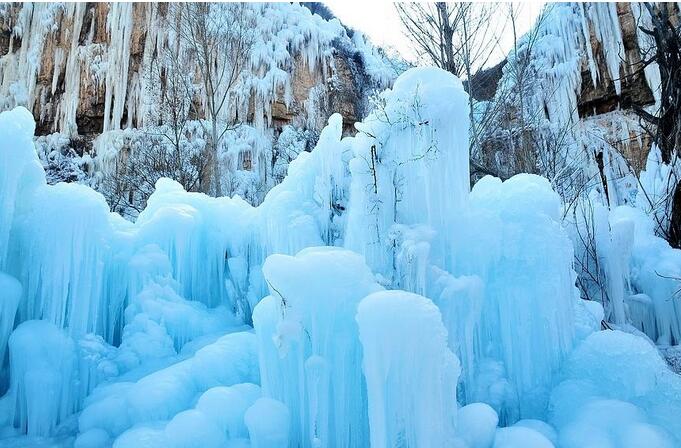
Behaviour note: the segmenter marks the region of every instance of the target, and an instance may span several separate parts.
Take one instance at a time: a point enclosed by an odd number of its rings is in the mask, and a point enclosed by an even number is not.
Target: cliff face
[[[214,81],[215,98],[226,98],[217,120],[224,131],[212,156],[207,145],[210,114],[206,113],[209,97],[199,54],[201,50],[182,34],[182,6],[163,3],[0,3],[0,111],[22,106],[31,110],[36,121],[36,146],[50,181],[83,181],[104,194],[114,210],[131,216],[142,207],[159,176],[198,176],[200,183],[188,182],[185,188],[208,192],[207,160],[215,156],[225,176],[218,181],[226,194],[238,194],[255,204],[286,174],[288,164],[302,150],[311,150],[332,112],[342,114],[345,133],[354,133],[353,123],[363,118],[371,92],[389,87],[397,74],[382,52],[327,13],[324,19],[307,7],[292,3],[240,4],[211,4],[203,10],[215,32],[214,39],[222,39],[240,24],[246,35],[248,50],[237,67],[225,46],[210,52],[214,73],[236,73],[234,82]],[[168,158],[171,164],[182,158],[178,168],[164,168],[143,175],[148,185],[140,188],[139,179],[128,179],[149,150],[169,151],[173,145],[180,156],[167,157],[160,153],[151,159]],[[175,76],[181,78],[181,99],[167,97]],[[180,140],[171,142],[158,136],[168,134],[168,126],[174,126]],[[177,112],[181,122],[168,120]]]
[[[105,131],[129,127],[138,128],[145,124],[150,89],[149,68],[162,49],[173,42],[165,22],[170,12],[168,4],[77,3],[67,4],[26,4],[5,4],[0,14],[0,109],[5,110],[20,104],[28,107],[37,119],[37,134],[58,132],[70,135],[97,135]],[[241,108],[241,115],[253,123],[262,123],[279,129],[286,124],[320,126],[329,115],[326,110],[312,110],[315,105],[325,105],[342,113],[348,126],[362,116],[366,93],[373,88],[385,88],[390,82],[390,75],[365,73],[366,59],[379,57],[374,51],[358,51],[338,20],[327,21],[313,15],[301,5],[257,5],[261,40],[268,44],[257,48],[258,57],[251,58],[250,69],[252,73],[231,109]],[[273,72],[277,78],[266,79]]]
[[[509,55],[493,99],[483,105],[480,114],[488,123],[480,138],[480,164],[505,177],[521,171],[537,172],[549,178],[568,203],[583,190],[600,189],[612,204],[626,203],[635,189],[637,176],[645,166],[651,143],[634,111],[637,107],[654,114],[658,109],[660,85],[659,70],[655,64],[644,64],[651,54],[653,43],[640,27],[650,27],[650,17],[642,3],[563,3],[549,4],[533,29],[518,41],[518,50]],[[675,20],[680,16],[677,4],[666,4]]]

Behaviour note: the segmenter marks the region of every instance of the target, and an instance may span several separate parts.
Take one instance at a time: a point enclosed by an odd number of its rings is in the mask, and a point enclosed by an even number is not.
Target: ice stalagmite
[[[474,373],[465,377],[466,398],[493,404],[502,422],[512,422],[520,418],[533,418],[543,415],[554,379],[563,360],[573,347],[575,312],[578,294],[575,285],[572,244],[560,224],[560,200],[546,179],[522,173],[504,182],[487,176],[476,184],[470,196],[470,205],[457,238],[456,264],[454,272],[460,275],[477,276],[482,282],[482,304],[475,303],[474,296],[457,299],[471,301],[465,309],[443,296],[437,303],[445,308],[442,315],[454,317],[453,338],[465,334],[461,329],[473,324],[473,329],[460,344],[460,350],[473,350],[462,357]],[[449,306],[457,306],[463,313],[460,322],[450,313]],[[481,306],[480,311],[470,310],[472,306]]]
[[[35,125],[31,113],[24,108],[17,108],[13,111],[0,114],[0,204],[3,204],[0,208],[0,269],[4,269],[9,246],[9,238],[17,200],[17,195],[32,184],[32,180],[40,177],[40,166],[33,147],[32,137],[35,129]]]
[[[338,447],[364,446],[368,437],[368,423],[366,411],[366,393],[361,367],[361,349],[355,316],[357,303],[367,295],[381,289],[359,255],[345,250],[327,247],[306,249],[294,256],[272,255],[265,262],[263,271],[272,295],[261,301],[255,309],[253,318],[258,340],[263,395],[282,401],[288,408],[291,416],[291,440],[298,440],[303,447],[331,446]]]
[[[360,133],[351,141],[354,157],[350,162],[351,183],[345,246],[364,255],[373,270],[383,275],[392,286],[424,294],[426,269],[429,263],[448,269],[453,253],[452,239],[458,213],[467,201],[469,190],[468,127],[467,96],[459,79],[447,72],[433,67],[412,69],[399,76],[392,89],[381,94],[379,105],[362,123],[355,124]]]
[[[439,310],[430,300],[418,295],[402,291],[382,291],[370,295],[361,301],[358,307],[357,318],[363,350],[363,370],[366,377],[371,441],[372,448],[388,448],[397,446],[432,448],[448,446],[453,444],[457,408],[456,387],[460,369],[458,360],[447,346],[447,332],[442,323]]]
[[[10,388],[3,400],[10,400],[10,422],[29,435],[49,436],[57,425],[76,410],[78,405],[77,400],[75,375],[76,371],[76,354],[74,341],[59,329],[49,322],[33,320],[22,323],[12,334],[9,341],[11,376]]]

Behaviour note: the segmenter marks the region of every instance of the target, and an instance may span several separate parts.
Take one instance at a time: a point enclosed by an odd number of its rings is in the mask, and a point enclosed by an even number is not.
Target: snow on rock
[[[262,270],[271,294],[255,307],[253,319],[258,341],[263,395],[279,400],[287,406],[291,414],[291,440],[299,440],[302,446],[357,446],[368,440],[368,427],[365,385],[361,367],[362,353],[355,316],[357,304],[368,294],[381,290],[361,256],[346,250],[328,247],[304,249],[295,256],[273,255],[267,258]]]
[[[366,378],[371,446],[376,447],[410,446],[429,447],[448,446],[454,437],[457,405],[456,386],[460,370],[459,361],[447,346],[447,332],[442,322],[439,310],[430,300],[416,294],[400,291],[381,291],[369,295],[361,301],[357,308],[357,319],[363,351],[362,369]]]

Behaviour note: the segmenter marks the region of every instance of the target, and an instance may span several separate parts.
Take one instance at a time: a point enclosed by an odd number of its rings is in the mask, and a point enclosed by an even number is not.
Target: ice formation
[[[573,244],[581,298],[599,302],[604,308],[605,320],[621,328],[635,328],[663,346],[678,343],[678,312],[675,298],[678,290],[678,253],[660,238],[668,227],[671,194],[679,175],[678,155],[673,155],[669,164],[663,162],[658,148],[653,143],[646,160],[634,161],[629,153],[645,153],[648,144],[642,141],[644,133],[631,105],[625,102],[633,93],[625,94],[624,89],[634,90],[646,97],[637,106],[655,115],[660,107],[660,72],[655,62],[645,64],[639,85],[633,86],[632,70],[643,60],[648,60],[654,45],[653,39],[640,28],[651,28],[651,16],[642,3],[609,4],[572,3],[549,5],[532,31],[520,39],[508,59],[493,104],[522,110],[531,123],[537,157],[535,169],[545,175],[563,200],[563,219]],[[518,117],[509,125],[491,126],[490,139],[495,143],[519,138],[523,124]],[[593,89],[610,91],[616,104],[605,106],[609,112],[603,113],[589,98]],[[504,151],[514,149],[498,143],[492,151],[507,165],[514,163]],[[518,66],[526,70],[524,79],[518,77]],[[671,15],[677,14],[675,7],[671,6]],[[522,103],[517,99],[522,91]]]
[[[444,311],[451,332],[467,339],[458,340],[459,350],[472,350],[472,354],[461,355],[469,372],[465,384],[467,400],[483,400],[494,404],[503,421],[514,421],[520,418],[534,418],[542,415],[555,373],[573,346],[575,311],[578,295],[574,285],[575,276],[572,266],[572,244],[560,225],[560,200],[545,178],[522,174],[503,182],[491,177],[484,178],[475,185],[470,195],[470,211],[457,241],[457,274],[474,275],[482,281],[482,288],[471,285],[457,292],[448,282],[436,302]],[[448,314],[450,305],[455,312],[468,318],[457,321],[457,314]],[[476,240],[475,245],[465,243]],[[444,281],[453,281],[446,276]]]
[[[564,379],[552,394],[549,420],[559,432],[560,446],[573,447],[594,445],[599,446],[678,446],[681,427],[669,414],[679,406],[679,393],[681,382],[678,375],[669,370],[654,345],[639,336],[618,331],[607,331],[593,334],[583,341],[571,355],[564,371]],[[595,418],[599,424],[594,425]]]
[[[12,334],[9,341],[10,361],[10,387],[4,399],[9,402],[9,422],[28,435],[47,436],[51,434],[58,423],[62,422],[78,408],[75,377],[77,361],[74,342],[56,326],[46,321],[27,321],[19,325]]]
[[[366,378],[367,388],[371,447],[414,446],[432,447],[449,445],[453,438],[456,420],[456,385],[460,369],[459,362],[447,345],[447,334],[438,309],[430,300],[416,294],[398,291],[382,291],[366,296],[357,307],[357,319],[363,351],[363,371]]]
[[[369,265],[395,286],[419,293],[425,292],[425,277],[428,261],[448,269],[451,265],[452,239],[456,224],[456,211],[462,209],[469,191],[468,156],[468,121],[463,119],[452,122],[450,117],[461,111],[466,101],[466,95],[459,80],[445,72],[425,68],[409,70],[396,81],[393,90],[384,92],[377,108],[360,124],[356,125],[359,132],[352,142],[354,158],[350,162],[351,180],[350,185],[351,193],[345,242],[346,247],[365,255]]]
[[[467,96],[459,79],[437,68],[409,69],[376,100],[375,109],[358,127],[358,135],[343,138],[342,116],[332,115],[312,152],[302,152],[289,164],[287,176],[255,207],[237,196],[213,198],[184,190],[177,181],[162,178],[134,224],[109,211],[102,196],[83,185],[47,183],[32,141],[34,121],[23,107],[0,114],[0,345],[0,354],[9,347],[0,382],[0,435],[18,443],[35,437],[60,438],[77,447],[283,447],[510,447],[634,446],[647,439],[662,447],[678,445],[679,378],[666,367],[654,344],[629,324],[641,325],[647,336],[662,344],[677,344],[681,331],[673,295],[680,254],[657,237],[650,217],[641,207],[599,208],[582,218],[585,227],[596,229],[596,253],[611,301],[582,301],[575,285],[574,257],[584,249],[575,243],[573,227],[562,226],[565,209],[550,180],[526,173],[503,181],[488,176],[469,188]],[[119,21],[110,21],[111,32],[125,32],[129,11],[118,5]],[[600,331],[604,319],[621,329]],[[592,12],[612,21],[612,9]],[[263,61],[277,54],[261,53]]]
[[[291,435],[293,440],[299,440],[302,446],[355,446],[368,440],[368,426],[366,405],[366,387],[361,368],[362,354],[357,326],[354,320],[358,303],[367,295],[381,289],[360,256],[351,252],[334,248],[311,248],[302,251],[295,256],[272,255],[264,262],[263,271],[271,293],[255,309],[253,320],[258,337],[263,393],[286,404],[291,413]]]

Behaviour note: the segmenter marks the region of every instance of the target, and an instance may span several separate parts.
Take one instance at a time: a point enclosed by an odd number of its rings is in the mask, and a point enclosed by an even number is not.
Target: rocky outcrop
[[[617,3],[616,7],[618,24],[621,31],[621,44],[618,52],[623,61],[619,66],[618,81],[622,84],[618,93],[607,64],[604,52],[604,44],[597,36],[593,22],[590,22],[589,31],[590,38],[589,42],[598,73],[598,82],[594,85],[589,66],[585,58],[582,64],[581,79],[582,77],[581,90],[578,97],[579,116],[584,117],[591,116],[624,109],[630,109],[635,105],[641,107],[649,106],[655,103],[655,98],[642,70],[642,56],[644,52],[639,43],[638,24],[633,12],[631,3]]]
[[[651,142],[636,113],[639,109],[655,115],[659,106],[660,76],[657,65],[648,63],[654,43],[640,28],[650,27],[650,17],[643,3],[573,3],[549,3],[534,28],[518,41],[515,49],[509,54],[498,83],[493,99],[480,110],[482,126],[478,140],[480,150],[471,170],[477,176],[489,174],[507,177],[519,172],[536,172],[553,180],[555,188],[568,199],[586,189],[601,175],[626,190],[645,166]],[[679,18],[678,5],[664,4],[675,21]],[[486,94],[477,99],[485,100],[490,96]],[[624,191],[620,198],[629,197]]]

